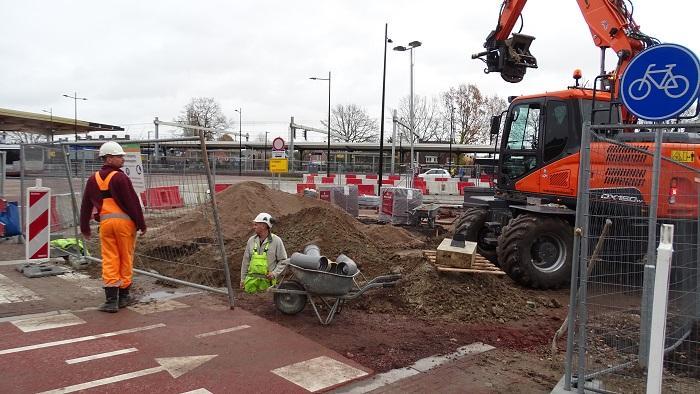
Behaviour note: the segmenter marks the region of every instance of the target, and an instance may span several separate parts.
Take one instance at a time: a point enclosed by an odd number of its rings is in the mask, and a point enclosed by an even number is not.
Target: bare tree
[[[178,122],[189,125],[211,128],[224,129],[228,127],[228,121],[217,101],[211,97],[197,97],[191,99],[189,103],[184,108],[177,120]],[[198,135],[198,130],[183,128],[183,136],[189,136]],[[216,136],[214,131],[204,131],[205,138],[208,140],[214,140]]]
[[[506,101],[497,96],[488,97],[483,95],[479,89],[474,84],[461,85],[442,94],[443,110],[442,114],[443,118],[442,125],[449,140],[450,125],[453,124],[455,142],[464,144],[489,143],[490,116],[502,112],[507,106]]]
[[[331,139],[335,141],[352,142],[373,142],[378,140],[378,130],[377,121],[369,116],[364,109],[355,104],[338,104],[331,110]],[[321,121],[324,127],[327,127],[327,121]]]
[[[415,142],[440,140],[441,132],[441,118],[438,104],[436,98],[428,99],[427,97],[415,95],[414,98],[414,127],[415,135],[413,137]],[[399,106],[399,117],[405,125],[410,126],[410,97],[408,96],[402,99]],[[405,135],[407,140],[411,140],[410,132],[406,131]]]

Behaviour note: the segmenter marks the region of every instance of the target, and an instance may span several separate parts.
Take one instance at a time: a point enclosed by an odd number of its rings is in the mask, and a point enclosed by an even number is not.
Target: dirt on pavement
[[[318,245],[322,253],[332,260],[341,253],[355,259],[366,279],[389,273],[400,273],[403,277],[395,288],[372,290],[346,305],[330,326],[321,325],[310,306],[297,315],[289,316],[277,311],[269,293],[253,295],[238,292],[236,301],[238,306],[283,325],[325,345],[379,372],[406,366],[423,357],[451,352],[460,346],[479,341],[531,357],[548,359],[548,346],[553,334],[565,317],[566,292],[544,292],[521,289],[508,278],[482,274],[441,274],[423,255],[423,249],[434,249],[444,236],[445,230],[425,230],[361,222],[327,202],[273,190],[253,181],[233,185],[217,196],[233,284],[240,281],[240,264],[247,238],[252,235],[251,220],[260,212],[269,212],[276,220],[272,230],[284,240],[288,254],[302,250],[309,242]],[[214,223],[200,212],[194,211],[173,221],[163,222],[157,231],[149,233],[139,244],[139,251],[145,255],[164,250],[180,255],[181,266],[141,259],[145,266],[178,278],[216,286],[224,285],[222,272],[203,269],[221,267],[215,243],[203,242]],[[548,378],[545,383],[551,388],[555,382]]]

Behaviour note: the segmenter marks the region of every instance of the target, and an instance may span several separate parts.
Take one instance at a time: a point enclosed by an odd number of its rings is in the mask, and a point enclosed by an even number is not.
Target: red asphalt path
[[[202,388],[214,393],[274,392],[279,393],[307,392],[303,388],[271,372],[274,369],[321,356],[326,356],[369,373],[369,370],[312,341],[281,326],[258,317],[238,308],[234,311],[211,308],[206,296],[199,295],[176,299],[191,307],[143,315],[126,308],[115,314],[107,314],[96,311],[75,313],[85,324],[25,333],[9,322],[0,322],[0,393],[25,393],[46,391],[132,372],[158,367],[155,358],[213,355],[217,356],[176,379],[164,371],[92,388],[85,392],[116,393],[181,393]],[[9,349],[105,333],[150,326],[159,324],[166,325],[146,330],[86,341],[5,354]],[[136,347],[136,352],[74,364],[67,364],[65,360]],[[194,335],[235,327],[247,324],[250,328],[199,338]]]

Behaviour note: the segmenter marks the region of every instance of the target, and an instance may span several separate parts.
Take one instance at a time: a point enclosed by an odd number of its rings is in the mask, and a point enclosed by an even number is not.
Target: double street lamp
[[[308,79],[315,80],[328,81],[328,108],[327,129],[327,177],[330,177],[330,148],[331,132],[330,134],[331,128],[331,73],[329,70],[328,74],[328,78],[312,77]]]
[[[234,111],[239,113],[239,176],[243,175],[242,174],[242,169],[241,171],[242,163],[242,109],[240,108]]]
[[[87,98],[81,97],[77,97],[77,93],[75,91],[73,95],[73,96],[68,95],[63,93],[63,97],[74,99],[74,130],[75,138],[76,142],[78,140],[77,127],[77,100],[82,100],[86,102]]]
[[[409,51],[410,55],[410,98],[409,103],[410,131],[411,153],[411,165],[412,175],[415,175],[414,150],[415,127],[414,122],[414,107],[413,80],[414,82],[413,72],[414,64],[413,49],[418,47],[422,45],[420,41],[410,41],[407,46],[397,46],[392,49],[398,51]]]

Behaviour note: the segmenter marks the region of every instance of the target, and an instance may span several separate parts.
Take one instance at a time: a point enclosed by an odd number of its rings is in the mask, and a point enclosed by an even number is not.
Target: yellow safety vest
[[[244,281],[244,290],[248,293],[253,293],[262,292],[271,286],[276,285],[276,280],[270,280],[266,278],[268,271],[268,263],[267,254],[272,234],[270,234],[270,238],[264,242],[264,249],[260,254],[258,251],[260,246],[257,240],[255,241],[252,255],[247,274]]]

